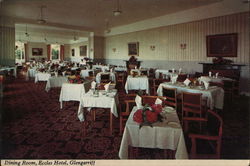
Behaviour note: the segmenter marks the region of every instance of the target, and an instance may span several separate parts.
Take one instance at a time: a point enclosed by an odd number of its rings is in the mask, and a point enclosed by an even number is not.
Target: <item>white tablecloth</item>
[[[13,70],[13,73],[16,78],[17,76],[17,67],[2,67],[1,69],[0,67],[0,72],[3,71],[8,71],[8,72],[12,70]]]
[[[111,72],[99,72],[96,76],[96,82],[99,83],[101,82],[101,74],[109,74],[110,76],[110,80],[111,78],[112,82],[116,83],[116,80],[115,73]]]
[[[94,70],[90,69],[84,69],[86,70],[81,70],[81,74],[80,72],[81,77],[86,78],[84,77],[89,77],[89,73],[91,70],[94,74]]]
[[[125,86],[126,93],[128,93],[128,90],[146,90],[146,93],[149,94],[149,83],[148,78],[147,76],[133,77],[130,75],[127,78],[127,80]]]
[[[224,80],[233,81],[233,79],[224,77],[216,77],[218,78],[215,77],[201,76],[198,80],[202,82],[202,81],[213,82],[219,83],[223,83]]]
[[[35,76],[35,83],[37,83],[39,81],[48,81],[48,80],[51,76],[51,74],[49,73],[36,73]]]
[[[93,92],[91,89],[89,92],[82,96],[80,100],[80,104],[78,110],[78,117],[81,122],[84,121],[83,107],[93,107],[106,108],[110,108],[110,110],[114,116],[118,117],[117,108],[118,101],[117,92],[115,91],[113,91],[109,93],[111,96],[102,95],[104,91],[99,91],[99,96],[97,97],[93,96]]]
[[[170,78],[170,76],[175,76],[179,74],[178,72],[174,72],[173,74],[173,72],[169,72],[169,70],[159,69],[158,68],[155,72],[155,76],[158,80],[159,76],[159,73],[162,73],[163,74],[163,78],[166,79]],[[165,74],[165,78],[164,76]]]
[[[110,69],[110,67],[109,66],[99,65],[93,65],[93,69],[101,69],[103,73],[104,71],[105,73],[105,71]]]
[[[63,100],[64,101],[80,101],[81,97],[82,96],[90,89],[91,83],[92,82],[88,81],[82,84],[78,84],[64,83],[63,82],[62,87],[61,89],[59,101],[60,101],[60,108],[62,109]]]
[[[119,153],[119,157],[122,159],[127,159],[128,157],[128,147],[131,146],[135,147],[152,148],[167,149],[176,150],[175,158],[178,159],[188,159],[188,154],[186,148],[183,132],[177,115],[176,111],[169,113],[166,114],[167,118],[168,119],[162,122],[158,122],[153,124],[153,127],[147,126],[143,126],[139,129],[139,124],[134,121],[133,120],[133,116],[137,109],[137,107],[134,107],[132,111],[126,124],[121,143]]]
[[[115,67],[115,69],[113,70],[118,71],[127,71],[127,68],[125,67]]]
[[[57,77],[53,76],[55,77],[50,77],[47,82],[45,89],[47,92],[51,89],[49,88],[56,87],[61,87],[63,83],[67,83],[68,82],[68,78],[66,77],[59,76]]]
[[[198,93],[202,93],[202,97],[205,98],[207,98],[207,106],[211,109],[215,108],[214,107],[219,109],[223,109],[224,99],[224,90],[221,88],[216,86],[212,86],[207,89],[209,90],[201,89],[199,86],[191,88],[186,86],[182,83],[180,83],[172,84],[168,82],[166,83],[161,83],[158,88],[157,91],[158,96],[162,96],[162,87],[177,88],[177,92],[178,94],[184,92]]]

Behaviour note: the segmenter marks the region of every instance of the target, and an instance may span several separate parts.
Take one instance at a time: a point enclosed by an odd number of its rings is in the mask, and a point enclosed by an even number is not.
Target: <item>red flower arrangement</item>
[[[150,107],[147,105],[146,105],[141,109],[139,109],[134,113],[133,118],[134,121],[140,124],[140,129],[143,126],[147,125],[152,127],[152,124],[158,121],[162,122],[162,116],[160,114],[162,111],[162,105],[158,104],[155,104]]]

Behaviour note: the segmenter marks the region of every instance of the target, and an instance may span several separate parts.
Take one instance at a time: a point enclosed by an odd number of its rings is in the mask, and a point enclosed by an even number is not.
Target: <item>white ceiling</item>
[[[40,16],[40,6],[45,4],[46,8],[42,10],[44,14],[44,18],[47,22],[47,25],[61,27],[71,27],[75,29],[90,31],[104,31],[107,27],[107,20],[109,23],[109,27],[114,27],[128,24],[147,19],[181,11],[206,5],[217,2],[221,1],[223,0],[120,0],[122,14],[119,16],[113,16],[113,12],[117,7],[117,0],[2,0],[2,14],[6,16],[13,17],[20,22],[37,23],[36,21]]]
[[[30,42],[44,42],[54,44],[52,43],[66,44],[70,44],[82,42],[87,41],[90,34],[89,32],[74,30],[62,28],[53,27],[47,26],[43,26],[31,24],[16,24],[15,26],[16,40],[25,42],[29,41]],[[25,33],[29,33],[27,37]]]
[[[141,22],[143,26],[145,21],[159,18],[162,16],[169,16],[168,19],[171,23],[171,16],[175,13],[186,11],[190,9],[195,10],[203,6],[210,6],[214,4],[214,6],[221,4],[221,7],[225,6],[223,10],[228,11],[229,8],[233,9],[236,4],[236,8],[242,8],[242,0],[119,0],[121,8],[122,14],[118,16],[113,16],[113,11],[117,9],[117,0],[0,0],[0,14],[14,20],[16,29],[16,39],[43,42],[45,37],[51,43],[57,42],[64,43],[69,43],[69,44],[88,40],[91,31],[97,34],[105,34],[104,32],[108,29],[118,30],[124,28],[128,29],[128,27],[123,25],[135,24]],[[38,24],[36,19],[40,19],[40,8],[42,5],[47,7],[43,9],[44,20],[46,20],[46,24]],[[26,25],[28,25],[29,38],[25,37]],[[75,35],[79,40],[75,41],[74,39]],[[132,29],[136,30],[134,25]],[[165,18],[163,22],[167,22]],[[211,16],[214,13],[210,13]]]

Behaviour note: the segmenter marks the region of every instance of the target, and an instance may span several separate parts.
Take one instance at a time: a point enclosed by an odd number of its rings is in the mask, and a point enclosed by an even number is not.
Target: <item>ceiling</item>
[[[72,44],[81,42],[88,41],[88,36],[89,38],[90,34],[89,32],[75,30],[62,28],[47,26],[43,26],[31,24],[15,24],[15,37],[17,41],[26,42],[43,42],[52,44],[56,43],[63,44]],[[27,33],[28,35],[25,34]]]
[[[66,28],[70,27],[74,29],[96,32],[97,31],[104,31],[105,29],[114,27],[128,24],[147,19],[181,11],[206,5],[218,2],[223,0],[119,0],[121,8],[122,14],[118,16],[113,16],[113,11],[117,9],[117,0],[1,0],[2,9],[1,14],[7,16],[14,18],[20,23],[24,23],[37,24],[37,20],[40,16],[40,6],[43,5],[47,6],[43,10],[44,19],[47,21],[46,25],[51,26],[62,27]]]

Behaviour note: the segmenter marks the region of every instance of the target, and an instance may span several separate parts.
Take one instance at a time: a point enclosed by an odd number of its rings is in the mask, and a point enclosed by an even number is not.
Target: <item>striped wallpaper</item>
[[[231,33],[238,33],[238,56],[234,58],[228,58],[237,63],[249,64],[249,13],[241,13],[213,18],[192,22],[162,27],[119,35],[111,36],[105,38],[105,43],[103,59],[110,59],[124,60],[128,59],[128,52],[127,43],[132,42],[139,42],[139,60],[153,60],[176,61],[212,61],[212,58],[206,57],[206,35],[218,34]],[[180,44],[186,44],[186,49],[181,49]],[[151,50],[150,47],[151,45],[155,46],[155,50]],[[114,53],[113,48],[117,48]]]

